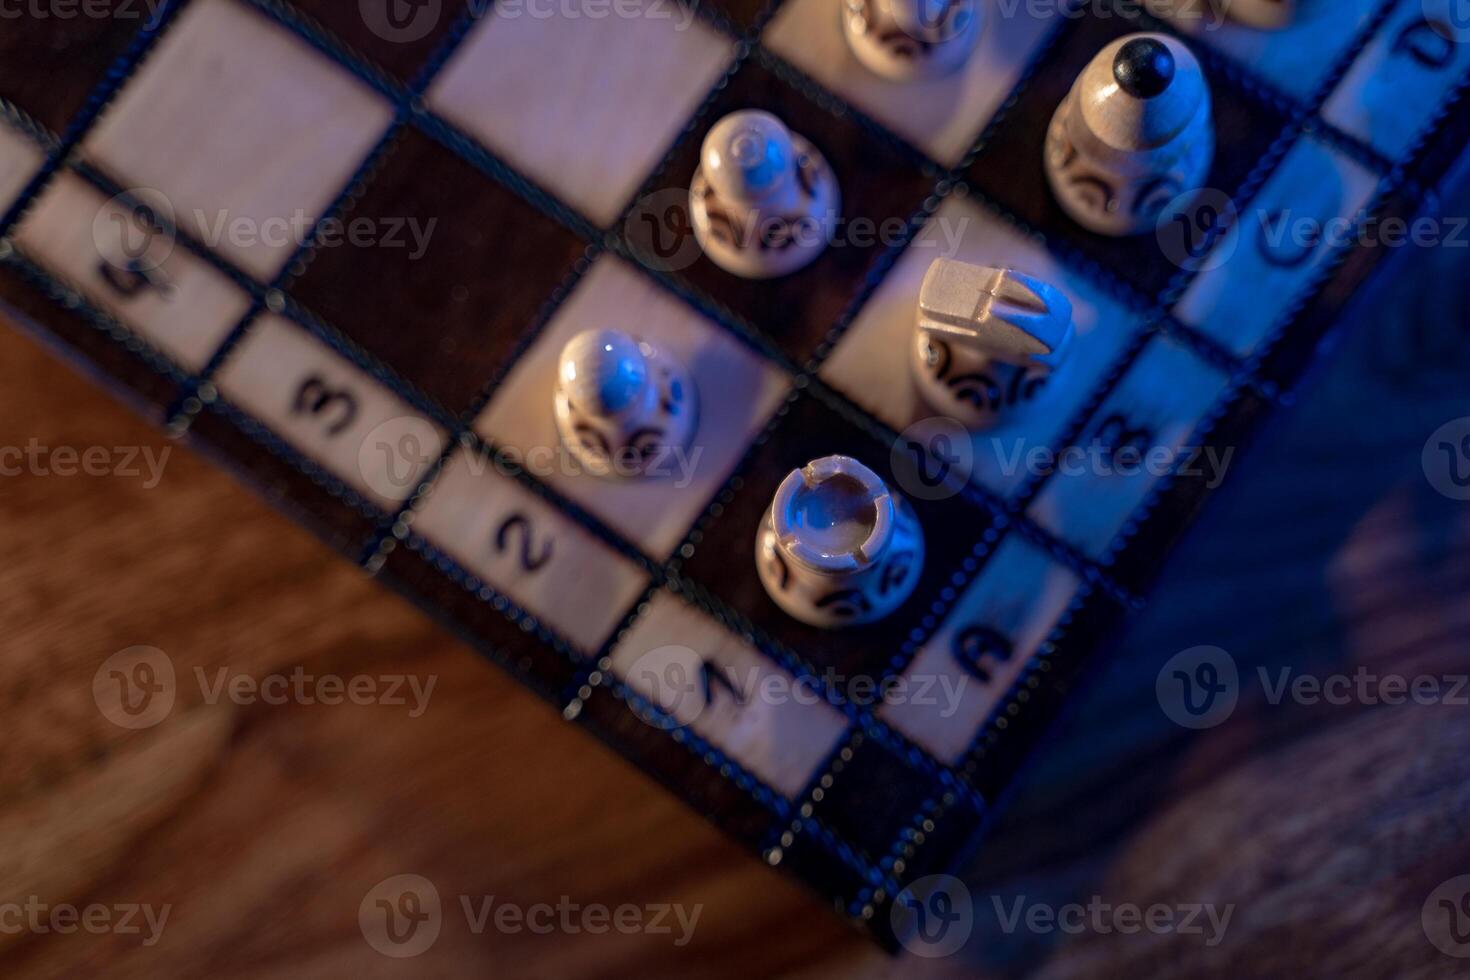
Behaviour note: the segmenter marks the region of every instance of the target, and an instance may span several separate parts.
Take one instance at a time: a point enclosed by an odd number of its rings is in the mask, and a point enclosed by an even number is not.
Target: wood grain
[[[1075,702],[965,877],[978,908],[976,934],[962,954],[941,961],[886,960],[794,883],[753,861],[676,801],[186,448],[170,444],[20,334],[0,330],[7,377],[0,445],[172,449],[157,487],[137,478],[21,475],[0,480],[8,559],[0,569],[0,684],[9,735],[0,754],[0,884],[6,901],[171,904],[168,926],[155,947],[121,934],[7,936],[0,967],[7,976],[301,976],[614,975],[993,976],[1452,976],[1464,970],[1424,938],[1419,908],[1438,882],[1470,870],[1470,817],[1464,708],[1272,704],[1251,680],[1229,722],[1198,734],[1171,725],[1153,699],[1154,674],[1174,651],[1205,642],[1229,649],[1249,679],[1258,665],[1324,674],[1366,666],[1411,675],[1465,672],[1470,511],[1430,490],[1418,462],[1425,438],[1442,422],[1464,414],[1470,338],[1455,314],[1470,298],[1458,253],[1449,250],[1398,257],[1415,271],[1378,290],[1332,369],[1309,384],[1300,407],[1260,439],[1170,567],[1153,603]],[[692,942],[677,948],[669,936],[473,934],[460,917],[420,959],[388,960],[363,941],[357,906],[375,883],[405,871],[431,878],[452,909],[459,894],[518,902],[684,903],[703,906]],[[1227,903],[1236,908],[1223,942],[1206,948],[1198,937],[1003,932],[990,900]],[[317,675],[409,674],[437,685],[422,717],[395,706],[247,705],[226,713],[205,704],[193,669],[261,676],[298,667]],[[178,705],[158,728],[128,733],[104,718],[91,698],[92,674],[114,651],[143,642],[168,652],[180,677]]]

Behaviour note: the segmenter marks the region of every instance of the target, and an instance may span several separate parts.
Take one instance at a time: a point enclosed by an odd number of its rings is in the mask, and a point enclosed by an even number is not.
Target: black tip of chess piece
[[[1131,40],[1118,51],[1114,61],[1113,70],[1114,78],[1124,91],[1138,99],[1150,99],[1162,94],[1173,80],[1175,73],[1175,61],[1167,46],[1156,39],[1145,37]]]

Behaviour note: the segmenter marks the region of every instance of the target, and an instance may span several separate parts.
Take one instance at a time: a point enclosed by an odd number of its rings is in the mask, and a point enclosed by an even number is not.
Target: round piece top
[[[614,329],[587,330],[572,338],[563,349],[558,368],[558,382],[566,396],[579,408],[599,416],[616,415],[635,403],[648,384],[647,362],[638,342],[624,332]]]
[[[742,110],[728,114],[712,127],[702,144],[701,163],[704,175],[720,196],[738,200],[753,201],[766,197],[781,188],[793,172],[795,153],[790,132],[776,116],[762,110]]]
[[[776,536],[782,550],[799,563],[824,573],[847,573],[860,571],[872,565],[885,549],[893,534],[894,506],[889,490],[880,477],[862,463],[850,457],[835,455],[817,459],[786,476],[778,489],[771,509]]]
[[[1113,60],[1113,75],[1120,87],[1135,98],[1150,99],[1162,94],[1173,80],[1175,73],[1175,60],[1168,47],[1159,40],[1145,35],[1129,39],[1118,51]]]
[[[1107,145],[1123,151],[1146,151],[1165,145],[1190,128],[1197,127],[1210,111],[1210,94],[1200,64],[1187,46],[1175,38],[1155,33],[1138,33],[1119,38],[1100,50],[1077,81],[1078,108],[1088,131]]]

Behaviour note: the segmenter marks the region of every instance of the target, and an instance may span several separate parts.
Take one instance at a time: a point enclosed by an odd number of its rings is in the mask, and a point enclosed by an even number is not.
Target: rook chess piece
[[[869,70],[883,77],[900,81],[934,78],[956,71],[972,53],[982,20],[975,0],[845,0],[842,19],[845,35],[857,59]]]
[[[673,472],[668,454],[686,449],[696,428],[698,413],[698,393],[686,368],[648,343],[615,329],[588,330],[572,338],[562,350],[558,366],[554,400],[556,424],[565,446],[589,471],[599,476],[648,474],[651,470]]]
[[[1203,185],[1215,152],[1210,95],[1199,63],[1181,42],[1159,34],[1134,34],[1117,40],[1103,49],[1081,74],[1051,121],[1045,154],[1045,171],[1055,196],[1074,221],[1095,232],[1115,237],[1151,230],[1164,207],[1178,196]]]
[[[850,457],[835,455],[818,459],[791,473],[781,483],[756,535],[756,563],[761,582],[774,601],[790,615],[811,625],[827,627],[866,623],[888,615],[908,598],[921,575],[924,556],[923,532],[908,501],[893,495],[880,477],[865,465]]]
[[[911,361],[919,393],[930,408],[976,431],[993,424],[1002,416],[1017,413],[1036,400],[1051,375],[1064,360],[1074,335],[1071,301],[1052,285],[1014,270],[984,267],[942,258],[931,263],[921,287]]]
[[[828,244],[838,212],[840,196],[833,171],[818,150],[804,138],[789,131],[777,117],[759,110],[744,110],[727,115],[710,130],[702,145],[700,166],[691,185],[691,215],[696,238],[710,259],[727,271],[749,278],[763,279],[788,274],[810,263]]]

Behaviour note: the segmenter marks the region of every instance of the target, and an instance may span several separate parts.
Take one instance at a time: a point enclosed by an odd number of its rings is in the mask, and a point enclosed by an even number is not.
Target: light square
[[[104,255],[102,245],[120,245],[95,231],[99,223],[131,220],[129,210],[71,172],[63,172],[51,183],[14,234],[19,247],[33,260],[66,281],[96,305],[130,326],[133,330],[181,366],[198,372],[250,307],[250,298],[239,286],[202,259],[173,242],[157,255],[160,263],[155,273],[166,286],[162,289],[145,288],[131,295],[121,291],[107,278],[109,273],[126,267],[126,255],[110,247]]]
[[[462,448],[448,462],[413,521],[413,529],[469,571],[543,621],[588,656],[597,652],[649,583],[642,568],[611,549],[548,502],[497,469],[484,456]]]
[[[1203,467],[1206,462],[1179,455],[1198,424],[1223,393],[1229,378],[1171,338],[1157,337],[1149,343],[1093,416],[1078,443],[1089,447],[1103,426],[1116,415],[1125,428],[1143,430],[1147,447],[1138,463],[1105,460],[1094,468],[1091,456],[1057,462],[1058,466],[1028,510],[1035,522],[1097,560],[1110,558],[1110,546],[1154,486],[1174,466],[1188,461]],[[1148,460],[1156,452],[1158,462]]]
[[[1261,76],[1286,93],[1304,102],[1310,100],[1381,5],[1384,0],[1335,0],[1329,3],[1302,3],[1291,25],[1275,30],[1262,30],[1231,20],[1210,6],[1213,0],[1165,0],[1159,8],[1173,13],[1169,18],[1178,29],[1247,66],[1250,72]]]
[[[1049,381],[1039,401],[993,428],[973,435],[974,459],[972,480],[1003,496],[1014,492],[1028,476],[1018,462],[1033,447],[1052,447],[1065,425],[1072,419],[1119,356],[1136,328],[1127,311],[1064,265],[1039,244],[967,198],[956,195],[942,203],[849,328],[820,370],[821,377],[897,431],[936,414],[921,400],[912,376],[911,353],[919,292],[925,272],[934,258],[947,257],[981,265],[1013,267],[1053,283],[1072,300],[1077,335],[1066,365]]]
[[[799,798],[848,728],[844,716],[781,668],[698,609],[665,592],[660,592],[612,653],[612,672],[632,689],[667,712],[676,724],[687,725],[787,798]],[[705,702],[699,681],[705,664],[722,673],[731,688],[711,683],[711,700]]]
[[[1374,147],[1393,161],[1409,152],[1419,137],[1438,115],[1450,94],[1457,89],[1470,65],[1470,24],[1466,20],[1464,0],[1403,0],[1350,67],[1322,108],[1323,118]]]
[[[1026,665],[1053,629],[1081,587],[1076,575],[1013,533],[1004,540],[974,582],[963,593],[939,630],[924,644],[902,675],[904,696],[890,696],[879,716],[946,764],[958,763]],[[955,656],[956,645],[971,627],[996,630],[1011,640],[1010,656],[997,662],[988,657],[982,662],[990,676],[987,682],[969,671]]]
[[[430,108],[480,140],[485,146],[605,228],[613,224],[733,59],[733,44],[672,0],[567,0],[550,15],[532,13],[530,5],[498,5],[449,62],[428,93]]]
[[[415,490],[444,445],[443,433],[377,380],[299,326],[279,316],[268,315],[258,321],[225,362],[215,381],[226,399],[245,410],[318,465],[386,510],[393,510]]]
[[[863,66],[852,52],[841,27],[842,0],[789,0],[763,33],[764,45],[946,166],[956,166],[1012,91],[1026,67],[1059,22],[1054,10],[1044,14],[1025,3],[978,0],[983,19],[974,52],[957,72],[944,78],[900,83],[880,77]]]
[[[315,221],[325,213],[387,129],[395,113],[392,106],[343,69],[278,24],[232,0],[200,0],[187,8],[85,141],[85,153],[125,187],[154,189],[170,200],[176,224],[259,278],[272,279]]]
[[[1352,225],[1379,185],[1378,176],[1331,146],[1305,137],[1287,154],[1261,190],[1206,261],[1206,268],[1192,281],[1175,308],[1176,316],[1243,356],[1252,352],[1317,276],[1319,270],[1339,250],[1353,243],[1341,233]]]
[[[605,255],[588,271],[529,350],[521,358],[477,422],[476,429],[490,441],[519,451],[533,473],[597,516],[655,558],[665,559],[687,532],[784,399],[792,381],[783,372],[621,260]],[[555,374],[561,350],[578,332],[605,327],[622,329],[668,352],[692,373],[699,400],[699,425],[686,455],[674,455],[670,475],[623,479],[598,477],[555,462],[538,468],[537,459],[563,460],[552,407]]]
[[[26,135],[0,119],[0,213],[8,209],[30,180],[40,168],[45,158],[39,146]]]

